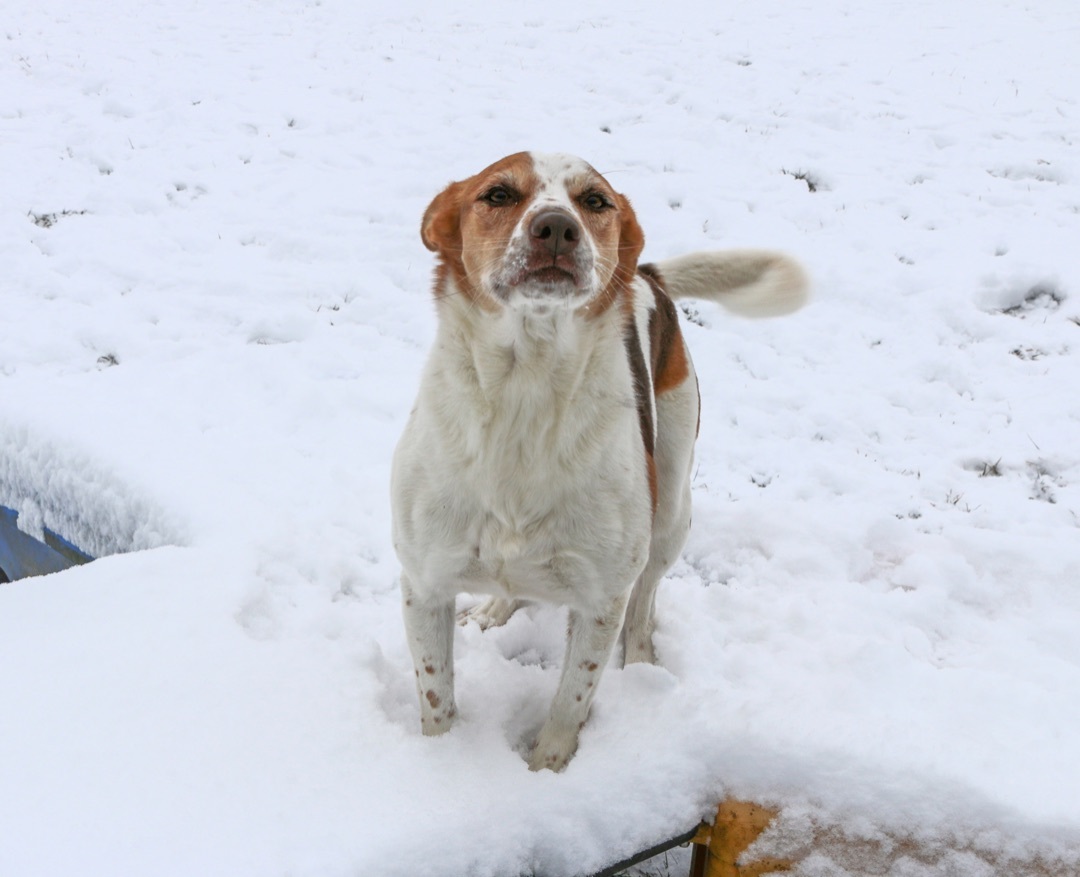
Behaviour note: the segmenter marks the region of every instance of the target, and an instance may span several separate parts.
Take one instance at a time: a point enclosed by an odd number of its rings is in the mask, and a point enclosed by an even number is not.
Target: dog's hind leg
[[[621,636],[624,664],[637,663],[657,663],[653,642],[655,599],[657,588],[664,575],[677,558],[686,540],[689,528],[690,509],[688,496],[678,516],[664,532],[654,531],[648,564],[635,584],[629,602]]]
[[[696,379],[692,369],[687,380],[656,397],[657,425],[655,460],[657,475],[657,503],[647,565],[635,584],[629,602],[621,637],[624,664],[637,662],[656,663],[653,641],[655,593],[661,579],[678,557],[688,537],[691,515],[690,479],[699,405]]]

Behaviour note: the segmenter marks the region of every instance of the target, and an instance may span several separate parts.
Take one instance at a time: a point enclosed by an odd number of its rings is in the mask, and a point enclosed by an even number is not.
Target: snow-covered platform
[[[729,796],[780,808],[771,855],[803,850],[796,874],[986,875],[1008,861],[1070,874],[1080,869],[1080,229],[1080,55],[1076,3],[1042,0],[1027,4],[764,2],[735,7],[575,4],[572,20],[533,10],[503,19],[399,4],[386,19],[355,3],[122,0],[106,5],[16,1],[5,8],[0,73],[0,501],[29,533],[51,531],[97,560],[59,573],[0,584],[0,875],[584,875],[691,827]],[[692,540],[659,595],[658,665],[608,669],[576,757],[563,774],[529,773],[520,753],[541,720],[558,675],[564,623],[559,610],[535,606],[496,631],[458,631],[459,725],[442,739],[421,738],[387,519],[389,463],[434,326],[418,218],[439,187],[521,147],[582,154],[632,198],[647,234],[647,259],[711,246],[770,246],[795,253],[815,277],[814,304],[785,321],[741,323],[703,305],[686,313],[703,399]],[[860,852],[846,859],[826,842],[838,832]]]

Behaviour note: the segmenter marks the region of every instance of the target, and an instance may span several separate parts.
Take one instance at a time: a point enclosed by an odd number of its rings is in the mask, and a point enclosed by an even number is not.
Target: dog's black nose
[[[534,240],[556,255],[568,253],[575,249],[580,239],[581,231],[577,221],[569,214],[560,210],[547,210],[536,215],[530,224],[530,232]]]

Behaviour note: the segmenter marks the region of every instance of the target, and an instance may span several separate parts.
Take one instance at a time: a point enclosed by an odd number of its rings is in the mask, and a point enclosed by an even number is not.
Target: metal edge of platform
[[[47,528],[43,530],[44,542],[18,529],[18,512],[0,504],[0,583],[13,581],[31,576],[48,574],[89,562],[94,558],[60,535]]]

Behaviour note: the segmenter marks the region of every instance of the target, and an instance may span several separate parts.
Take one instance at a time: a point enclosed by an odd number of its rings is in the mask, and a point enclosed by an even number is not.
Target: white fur
[[[539,733],[529,767],[562,769],[573,753],[599,677],[619,633],[629,592],[648,557],[651,513],[647,481],[638,460],[641,450],[634,396],[616,309],[589,324],[572,309],[554,308],[542,314],[509,308],[497,313],[478,310],[460,296],[445,297],[436,343],[423,378],[417,404],[395,454],[392,484],[395,544],[402,562],[406,625],[416,664],[423,732],[433,735],[447,730],[454,717],[451,624],[454,596],[461,591],[491,594],[504,600],[532,598],[568,605],[576,634],[569,637],[564,671],[549,719]],[[510,617],[504,604],[496,616]]]
[[[478,307],[446,278],[438,296],[439,326],[415,406],[394,456],[392,482],[394,543],[402,564],[403,615],[415,667],[423,733],[431,735],[446,732],[456,716],[452,658],[455,595],[463,590],[492,596],[464,618],[487,626],[504,623],[524,599],[539,599],[569,606],[569,631],[561,678],[549,714],[528,757],[529,768],[562,769],[573,755],[601,675],[621,632],[625,661],[653,661],[653,610],[656,586],[685,543],[690,519],[690,475],[698,418],[698,390],[688,353],[686,378],[656,398],[649,394],[658,491],[654,510],[627,342],[626,316],[618,304],[598,314],[535,289],[514,290],[499,308]],[[706,253],[664,261],[658,268],[673,294],[719,299],[740,312],[786,313],[805,292],[799,266],[776,254],[738,252],[730,255]],[[534,156],[534,166],[542,184],[525,217],[548,204],[576,211],[563,182],[585,165],[566,156]],[[651,287],[640,275],[633,281],[633,321],[646,364],[651,362],[649,323],[658,302]],[[520,257],[529,239],[517,235],[491,269],[496,275]],[[593,241],[582,241],[580,258],[591,259]]]
[[[756,318],[786,315],[799,309],[807,301],[808,285],[806,275],[799,264],[786,255],[772,251],[746,249],[691,253],[656,263],[667,284],[668,294],[675,298],[700,298],[715,301],[739,316]]]

